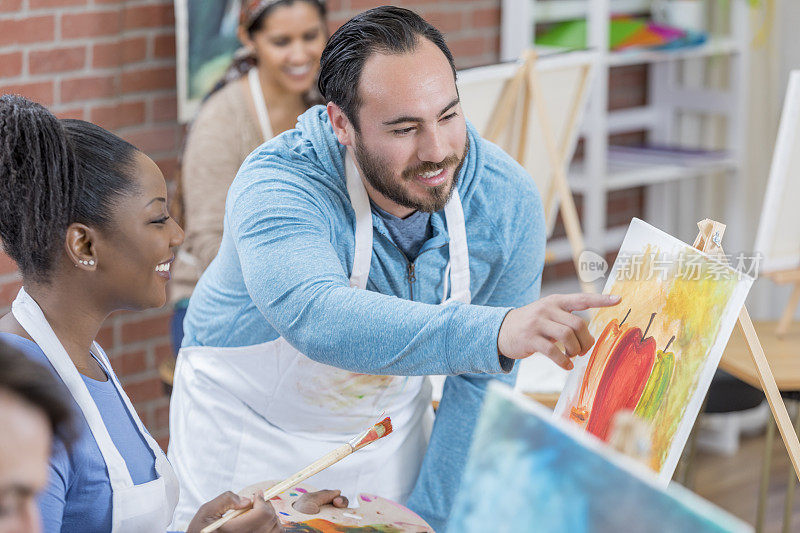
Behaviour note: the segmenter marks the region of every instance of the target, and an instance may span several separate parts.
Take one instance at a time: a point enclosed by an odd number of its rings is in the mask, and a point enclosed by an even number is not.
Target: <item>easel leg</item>
[[[744,305],[740,313],[738,323],[747,341],[756,367],[761,388],[765,393],[774,418],[796,474],[800,476],[800,443],[792,421],[788,414],[785,404],[776,383],[748,312]]]
[[[791,530],[792,515],[794,499],[794,491],[797,479],[794,470],[789,468],[788,481],[784,510],[783,523],[783,533],[789,533]],[[795,413],[795,431],[800,431],[800,402],[795,401],[796,412]]]
[[[511,79],[507,82],[500,95],[491,114],[492,117],[487,125],[483,134],[484,138],[492,142],[497,142],[501,131],[506,128],[512,118],[513,112],[516,106],[519,92],[526,79],[530,66],[535,59],[535,55],[528,53],[524,56],[523,64]]]
[[[792,473],[800,477],[800,443],[795,425],[789,415],[784,401],[771,370],[766,356],[746,307],[744,305],[739,314],[738,325],[745,337],[755,365],[760,386],[765,394],[773,417],[777,426],[793,467]],[[717,222],[706,219],[698,223],[700,232],[693,246],[707,253],[723,253],[719,242],[725,227]],[[768,430],[761,490],[757,520],[757,532],[763,529],[763,517],[765,504],[774,430],[771,423]]]
[[[777,336],[782,336],[787,333],[793,319],[796,310],[800,301],[800,282],[796,282],[793,287],[789,300],[785,308],[776,330]]]
[[[764,520],[772,459],[772,452],[774,444],[775,430],[775,422],[771,411],[770,411],[766,429],[765,447],[763,456],[762,469],[760,484],[755,528],[757,533],[762,533]]]
[[[579,218],[572,194],[567,179],[565,166],[564,155],[558,148],[546,107],[542,97],[542,93],[535,69],[531,68],[528,74],[529,78],[529,83],[538,115],[548,157],[552,169],[553,179],[559,195],[561,204],[560,211],[567,235],[573,254],[573,262],[578,275],[580,272],[580,265],[579,256],[585,249]],[[593,284],[581,281],[582,291],[589,293],[597,293]]]

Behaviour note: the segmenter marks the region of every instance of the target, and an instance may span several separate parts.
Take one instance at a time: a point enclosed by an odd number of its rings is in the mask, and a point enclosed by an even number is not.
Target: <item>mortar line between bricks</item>
[[[127,104],[141,101],[145,101],[150,97],[159,98],[157,97],[172,96],[176,94],[174,89],[160,89],[156,91],[139,93],[130,93],[120,96],[88,99],[75,101],[51,106],[53,111],[58,112],[64,108],[83,105],[94,106],[99,106],[119,104]],[[9,85],[24,83],[30,83],[25,80],[13,81],[12,79]],[[170,120],[152,124],[175,124],[175,120]],[[145,122],[132,126],[126,127],[136,127],[150,125],[150,122]],[[143,98],[144,94],[148,98]],[[176,124],[176,127],[181,125]]]

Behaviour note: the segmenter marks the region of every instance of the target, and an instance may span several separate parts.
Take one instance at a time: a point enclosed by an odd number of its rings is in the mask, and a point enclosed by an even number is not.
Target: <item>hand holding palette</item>
[[[357,508],[337,508],[332,505],[323,505],[318,514],[305,514],[294,508],[293,504],[305,494],[318,490],[307,485],[302,484],[270,500],[287,533],[430,533],[434,531],[424,520],[412,511],[401,505],[379,496],[360,494]],[[265,482],[243,489],[239,494],[246,496],[263,491],[271,486],[275,482]]]

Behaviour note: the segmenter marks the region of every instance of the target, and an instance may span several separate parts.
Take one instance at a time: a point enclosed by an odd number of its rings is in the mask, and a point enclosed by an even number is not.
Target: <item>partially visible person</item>
[[[174,309],[171,334],[176,355],[183,337],[183,323],[189,298],[200,276],[217,253],[223,234],[223,218],[227,191],[243,161],[256,147],[280,133],[295,127],[297,117],[313,105],[321,102],[316,86],[319,62],[327,37],[324,2],[317,0],[245,0],[242,6],[238,34],[247,54],[236,58],[223,79],[218,83],[204,102],[190,130],[182,160],[181,191],[186,238],[172,269],[174,280],[170,288],[170,299]]]
[[[36,533],[41,531],[41,521],[35,497],[46,487],[49,458],[54,435],[60,435],[61,444],[69,442],[71,412],[67,394],[49,371],[6,344],[0,342],[0,443],[0,533]]]
[[[76,439],[69,449],[57,439],[50,460],[49,480],[38,501],[46,531],[73,532],[163,532],[171,521],[178,497],[178,482],[165,455],[141,422],[101,347],[94,340],[104,320],[114,311],[147,309],[164,305],[174,249],[183,241],[183,232],[166,210],[167,184],[155,163],[132,145],[96,125],[79,120],[59,120],[43,107],[20,96],[0,96],[0,239],[7,254],[16,262],[24,280],[10,312],[0,319],[0,338],[55,373],[68,389],[77,412]],[[187,531],[198,531],[228,510],[254,506],[256,510],[231,521],[223,531],[274,532],[281,530],[272,506],[256,497],[255,502],[227,492],[198,507]],[[327,499],[340,507],[348,502],[336,497]]]

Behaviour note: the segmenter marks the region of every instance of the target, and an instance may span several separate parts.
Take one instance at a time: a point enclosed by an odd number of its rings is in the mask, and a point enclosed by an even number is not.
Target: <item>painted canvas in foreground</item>
[[[597,341],[587,355],[575,359],[575,368],[570,374],[555,410],[556,415],[570,421],[604,441],[608,441],[614,416],[620,410],[633,411],[648,423],[652,434],[652,456],[650,465],[665,485],[671,478],[710,383],[752,283],[753,279],[701,253],[689,245],[637,219],[633,219],[603,292],[621,296],[620,305],[597,310],[588,327]]]
[[[448,525],[448,532],[543,532],[597,533],[680,532],[707,533],[753,531],[749,526],[678,485],[662,488],[650,471],[607,448],[595,439],[589,438],[572,425],[554,418],[546,409],[498,384],[491,384],[476,431],[467,465]]]

